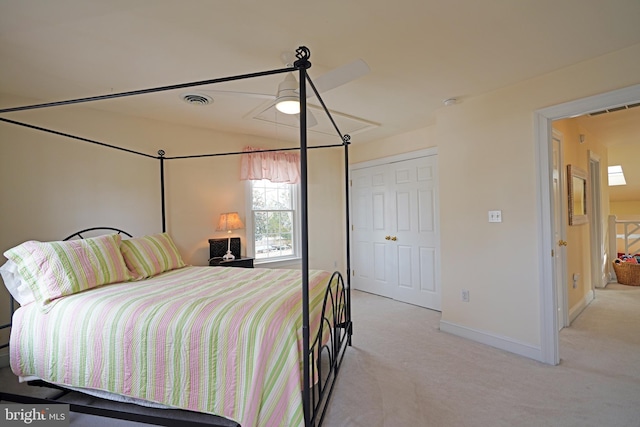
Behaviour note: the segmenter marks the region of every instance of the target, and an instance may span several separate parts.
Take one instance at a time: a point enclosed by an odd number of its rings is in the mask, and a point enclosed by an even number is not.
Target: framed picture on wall
[[[569,225],[578,225],[588,223],[587,212],[587,175],[585,171],[577,167],[571,165],[567,165],[568,201]]]

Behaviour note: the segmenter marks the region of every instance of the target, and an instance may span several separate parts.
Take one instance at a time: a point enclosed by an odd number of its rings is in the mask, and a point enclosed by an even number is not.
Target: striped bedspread
[[[297,270],[254,269],[209,267],[185,267],[143,281],[108,285],[59,299],[48,313],[43,313],[34,303],[18,309],[13,318],[10,353],[12,371],[19,376],[35,375],[51,383],[102,390],[180,408],[225,416],[246,426],[303,426],[301,387],[302,344],[301,273]],[[331,273],[311,270],[309,278],[312,338],[317,330],[324,292]]]

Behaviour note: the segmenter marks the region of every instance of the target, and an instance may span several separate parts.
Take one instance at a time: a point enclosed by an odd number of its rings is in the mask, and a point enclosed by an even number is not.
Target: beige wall
[[[622,201],[620,202],[610,202],[610,211],[612,215],[616,215],[618,219],[631,220],[640,220],[640,201]]]
[[[351,146],[349,157],[350,163],[358,163],[404,153],[420,150],[426,148],[438,146],[434,136],[435,126],[430,126],[389,138],[361,144],[356,143]],[[357,140],[357,135],[353,140]]]
[[[206,265],[209,255],[208,238],[227,238],[227,233],[215,231],[220,212],[238,211],[241,219],[246,222],[246,182],[239,180],[240,156],[223,156],[167,161],[167,212],[169,228],[187,262],[197,265]],[[330,270],[337,268],[343,270],[345,256],[343,194],[344,190],[343,155],[340,148],[310,149],[308,153],[309,207],[309,251],[311,267]],[[230,135],[225,135],[223,149],[242,151],[249,138]],[[250,145],[266,148],[285,147],[283,143],[252,138]],[[242,253],[245,254],[245,230],[239,230],[231,235],[242,237]],[[205,146],[194,148],[193,153],[207,153]],[[288,264],[293,267],[299,264]]]
[[[102,147],[0,122],[0,197],[1,201],[0,253],[28,239],[45,240],[59,240],[76,231],[96,225],[116,226],[135,233],[148,233],[156,231],[160,223],[159,179],[157,161]],[[113,143],[109,129],[116,125],[118,117],[106,116],[100,126],[91,126],[92,112],[67,107],[48,113],[38,112],[14,114],[8,118],[42,126],[52,126],[61,131],[73,131],[82,137],[95,138],[103,132],[101,140]],[[131,134],[124,141],[131,149],[148,151],[145,127],[130,127]],[[9,322],[8,293],[3,285],[0,291],[0,323]],[[30,101],[1,96],[2,106],[23,105]],[[0,337],[0,342],[6,342],[7,334],[5,329]],[[4,264],[5,258],[1,257],[0,262]]]
[[[543,108],[640,83],[640,44],[626,49],[471,99],[464,99],[459,104],[439,110],[435,125],[379,144],[354,144],[352,158],[364,160],[436,145],[439,153],[441,226],[442,320],[508,342],[539,349],[541,341],[541,283],[540,234],[541,208],[539,202],[537,148],[534,136],[534,112]],[[487,210],[503,210],[503,223],[488,223]],[[460,296],[462,287],[470,291],[470,302],[462,302]],[[406,150],[402,142],[411,141],[411,150]],[[370,152],[380,146],[380,156]]]

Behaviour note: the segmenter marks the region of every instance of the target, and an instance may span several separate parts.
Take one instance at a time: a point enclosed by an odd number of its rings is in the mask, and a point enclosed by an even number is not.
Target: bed
[[[238,269],[228,267],[193,267],[167,261],[173,267],[159,270],[151,266],[152,273],[126,266],[132,277],[126,277],[126,273],[104,274],[104,262],[97,272],[117,279],[105,282],[97,279],[79,291],[37,295],[35,304],[28,304],[16,310],[11,325],[11,365],[16,374],[26,378],[33,376],[59,386],[106,392],[181,409],[224,416],[246,426],[277,425],[321,425],[346,349],[351,343],[352,325],[350,314],[349,260],[347,251],[346,284],[341,274],[309,269],[307,202],[306,81],[310,84],[326,113],[331,116],[307,74],[309,49],[300,47],[293,67],[253,74],[54,103],[0,110],[0,113],[57,106],[103,99],[295,71],[300,73],[300,121],[302,268],[298,270]],[[164,162],[172,159],[159,150],[162,203],[162,233],[123,240],[120,233],[106,235],[118,240],[119,253],[125,258],[127,242],[171,237],[166,233]],[[0,117],[5,122],[142,155],[149,155]],[[341,143],[329,147],[344,146],[345,173],[348,167],[349,135],[342,135],[336,127]],[[125,319],[114,314],[128,311],[137,313]],[[79,232],[69,237],[71,241],[83,235]],[[93,238],[77,240],[93,242]],[[75,268],[66,263],[64,269]],[[4,392],[3,399],[12,399]],[[64,286],[52,285],[56,290]]]

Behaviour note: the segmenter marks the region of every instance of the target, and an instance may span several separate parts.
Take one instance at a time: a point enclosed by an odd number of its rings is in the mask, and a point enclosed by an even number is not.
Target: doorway
[[[614,106],[636,103],[640,101],[640,84],[630,87],[538,110],[534,113],[535,141],[537,148],[539,197],[541,241],[540,251],[541,271],[539,286],[541,298],[541,362],[556,365],[560,362],[559,349],[557,299],[558,285],[555,276],[554,262],[551,255],[555,246],[555,240],[553,220],[554,210],[552,161],[552,121],[580,115]]]

